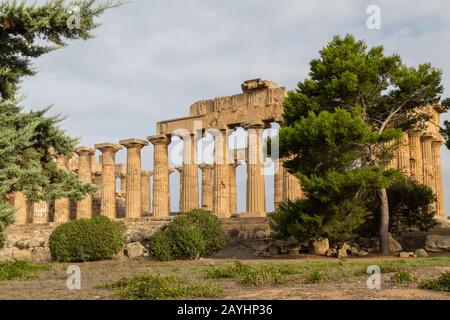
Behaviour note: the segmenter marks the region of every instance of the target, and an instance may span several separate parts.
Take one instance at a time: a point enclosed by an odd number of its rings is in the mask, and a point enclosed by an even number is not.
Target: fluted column
[[[409,130],[408,133],[409,141],[410,163],[410,173],[413,178],[418,182],[423,183],[423,169],[422,154],[422,150],[420,138],[422,134],[422,132],[418,130]]]
[[[169,180],[168,155],[168,144],[171,142],[167,135],[156,135],[148,137],[149,141],[154,145],[154,168],[153,191],[153,215],[156,217],[166,217],[170,215]]]
[[[425,133],[421,138],[421,143],[423,167],[423,183],[431,188],[435,192],[434,174],[433,165],[432,144],[433,138],[433,134]]]
[[[141,150],[144,146],[149,145],[147,141],[139,139],[128,139],[119,141],[119,143],[127,149],[127,178],[126,201],[126,209],[125,218],[139,218],[142,214],[142,201],[141,178]]]
[[[87,183],[92,183],[92,157],[95,153],[95,149],[88,147],[79,147],[74,150],[79,155],[78,166],[78,177],[80,181]],[[92,217],[92,195],[88,194],[86,197],[77,203],[77,211],[76,215],[77,219],[84,218],[88,218]]]
[[[151,212],[150,200],[151,196],[150,185],[150,179],[153,174],[153,172],[149,171],[142,171],[141,174],[141,178],[142,198],[142,211],[143,213],[147,213]]]
[[[32,223],[35,224],[41,224],[46,223],[48,222],[49,210],[49,206],[47,202],[45,201],[39,201],[32,204]]]
[[[207,164],[201,164],[200,167],[202,171],[202,194],[201,199],[202,209],[208,210],[211,211],[213,210],[213,165]]]
[[[284,176],[284,172],[285,170],[283,165],[283,161],[280,159],[278,159],[275,164],[275,169],[276,171],[274,177],[274,203],[275,209],[278,209],[283,202],[283,198]]]
[[[265,214],[265,195],[264,172],[263,146],[262,143],[262,133],[265,125],[261,122],[256,122],[254,123],[250,123],[245,126],[247,130],[248,134],[247,161],[247,212],[253,215],[264,216]]]
[[[404,133],[401,139],[399,148],[397,152],[397,163],[398,169],[402,171],[404,174],[409,175],[410,173],[410,159],[409,142],[409,138],[407,133]]]
[[[95,148],[99,149],[102,153],[101,162],[102,167],[101,194],[101,204],[100,213],[112,219],[116,219],[116,166],[115,159],[116,153],[123,148],[119,145],[111,143],[103,143],[95,145]]]
[[[284,202],[290,201],[294,201],[302,198],[303,194],[299,180],[292,174],[286,169],[284,169],[283,186],[283,196]]]
[[[66,197],[56,199],[54,205],[55,207],[54,222],[61,223],[62,223],[66,222],[70,220],[70,199]],[[69,158],[65,156],[57,156],[56,159],[58,168],[61,170],[68,171],[69,169]]]
[[[184,181],[183,183],[184,177],[183,173],[184,171],[184,166],[178,166],[175,168],[179,173],[180,184],[179,187],[179,213],[181,213],[185,212],[183,207],[184,203],[184,195],[185,197],[184,188]]]
[[[198,185],[198,170],[196,144],[197,140],[195,135],[187,135],[183,137],[184,144],[183,153],[183,179],[181,180],[183,184],[183,195],[182,199],[183,203],[183,212],[189,212],[190,210],[199,208]]]
[[[231,163],[233,164],[229,164],[230,176],[230,183],[229,181],[230,189],[230,213],[233,214],[237,213],[237,199],[236,178],[236,171],[238,164],[236,163]]]
[[[17,225],[23,225],[27,224],[28,220],[27,201],[26,197],[25,196],[22,192],[15,192],[13,195],[13,203],[16,210],[14,224]]]
[[[226,129],[220,129],[215,133],[214,163],[214,173],[213,196],[213,210],[214,214],[221,218],[227,218],[230,216],[229,185],[229,175],[228,152],[228,138]]]
[[[437,199],[436,212],[438,216],[445,217],[444,197],[444,193],[442,177],[441,149],[441,147],[445,142],[441,139],[437,139],[432,142],[433,165],[434,167],[435,185],[436,195]]]

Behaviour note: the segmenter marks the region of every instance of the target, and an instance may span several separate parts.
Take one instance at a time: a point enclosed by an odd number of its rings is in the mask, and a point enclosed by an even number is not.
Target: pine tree
[[[387,165],[393,157],[403,132],[414,127],[420,127],[429,117],[424,111],[427,105],[441,103],[441,94],[443,90],[441,71],[427,63],[414,67],[407,67],[398,55],[385,55],[382,46],[368,48],[363,41],[357,41],[351,34],[344,37],[336,36],[328,45],[321,50],[319,58],[311,60],[309,77],[298,84],[297,89],[289,92],[285,103],[284,122],[280,131],[280,154],[291,160],[285,162],[288,170],[297,175],[306,186],[310,195],[314,193],[313,198],[325,198],[329,191],[321,185],[333,188],[332,178],[337,174],[341,179],[353,181],[355,172],[363,172],[356,176],[360,181],[361,188],[341,190],[337,199],[353,201],[356,205],[361,197],[374,197],[378,200],[380,211],[379,222],[379,232],[382,254],[389,251],[388,237],[389,213],[387,189],[398,177],[399,171],[387,169]],[[306,214],[310,216],[323,215],[326,210],[316,207],[311,203]],[[321,201],[328,209],[341,210],[331,202]],[[351,206],[347,208],[348,215],[352,213]]]
[[[79,0],[66,5],[64,0],[51,0],[42,5],[27,5],[25,1],[7,1],[0,3],[0,231],[7,224],[13,222],[14,209],[8,202],[8,196],[17,191],[23,192],[30,201],[44,200],[48,201],[62,197],[67,197],[77,200],[82,199],[86,194],[96,189],[93,185],[81,183],[73,174],[58,169],[54,159],[55,155],[71,155],[77,142],[58,126],[64,117],[47,115],[49,107],[38,111],[24,112],[20,104],[20,82],[24,77],[33,75],[37,72],[32,65],[32,59],[66,46],[66,41],[81,39],[86,40],[92,37],[91,31],[99,25],[95,19],[108,9],[122,4],[109,2],[98,5],[89,0]]]

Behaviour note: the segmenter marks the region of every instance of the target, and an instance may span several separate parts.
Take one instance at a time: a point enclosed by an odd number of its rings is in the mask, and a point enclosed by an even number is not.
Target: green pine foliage
[[[8,202],[8,195],[17,191],[24,192],[30,201],[51,200],[62,197],[78,200],[96,189],[93,185],[80,183],[75,176],[58,169],[54,160],[54,155],[71,155],[77,142],[58,126],[64,117],[47,115],[49,108],[27,112],[23,111],[21,104],[20,82],[25,77],[37,74],[32,65],[33,59],[65,46],[67,41],[81,39],[86,40],[92,37],[91,31],[99,25],[94,19],[101,15],[107,9],[118,5],[122,2],[106,2],[96,6],[93,0],[81,0],[66,4],[64,0],[50,0],[43,4],[27,4],[27,1],[18,1],[12,0],[0,2],[0,223],[2,227],[14,220],[14,210]],[[69,28],[67,22],[75,6],[80,9],[80,25],[76,28]]]
[[[410,201],[409,193],[395,191],[394,182],[399,180],[400,171],[387,169],[387,165],[393,158],[403,132],[411,128],[421,129],[429,116],[422,112],[427,105],[441,103],[444,108],[447,100],[442,100],[442,72],[428,63],[413,67],[406,66],[398,55],[386,55],[382,46],[368,48],[364,41],[358,41],[351,34],[343,37],[337,36],[319,52],[319,57],[310,61],[310,75],[298,84],[296,89],[289,92],[284,104],[284,121],[279,132],[280,156],[286,157],[285,166],[287,170],[298,177],[308,198],[283,205],[274,215],[272,224],[276,237],[295,236],[303,240],[324,236],[334,239],[343,238],[356,230],[372,216],[374,205],[379,207],[380,236],[383,251],[386,245],[389,209],[399,212],[404,216],[410,214],[417,204]],[[388,208],[379,204],[387,203],[390,195],[408,208]],[[386,200],[384,192],[392,186],[391,191]],[[422,200],[431,198],[424,196]]]

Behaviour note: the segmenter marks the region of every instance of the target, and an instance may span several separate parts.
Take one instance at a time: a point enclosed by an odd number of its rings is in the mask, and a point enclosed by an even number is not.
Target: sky
[[[330,41],[333,36],[350,33],[372,45],[384,45],[386,53],[399,53],[408,66],[428,62],[443,70],[445,96],[450,96],[450,1],[369,1],[239,0],[218,1],[206,0],[133,0],[123,6],[109,10],[98,19],[102,26],[94,31],[95,38],[88,41],[74,41],[66,48],[48,54],[36,60],[34,64],[39,73],[23,81],[22,90],[26,95],[24,102],[25,109],[38,109],[52,104],[52,113],[63,114],[68,118],[61,125],[72,135],[80,138],[80,145],[92,146],[97,143],[132,138],[144,138],[155,133],[157,121],[186,116],[192,103],[199,100],[240,93],[240,84],[246,79],[261,78],[271,80],[291,90],[308,75],[309,61],[318,56],[318,51]],[[443,177],[447,207],[450,208],[450,151],[442,148]],[[245,187],[246,171],[244,166],[238,166],[238,209],[245,211]],[[371,4],[380,7],[381,29],[369,29],[366,22],[370,16],[366,11]],[[177,212],[178,192],[178,176],[174,173],[171,178],[171,208]],[[152,145],[142,149],[142,168],[152,170]],[[273,208],[273,183],[270,177],[266,177],[268,212]],[[125,161],[125,151],[120,151],[117,157],[119,163]]]

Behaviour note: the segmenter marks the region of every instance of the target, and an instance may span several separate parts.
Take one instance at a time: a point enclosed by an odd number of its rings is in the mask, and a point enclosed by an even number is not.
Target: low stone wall
[[[58,225],[57,223],[47,223],[45,224],[11,225],[6,228],[6,233],[7,237],[5,247],[0,250],[0,260],[5,259],[23,259],[37,261],[46,261],[50,260],[50,254],[48,244],[49,237],[52,232]],[[222,220],[223,226],[229,236],[230,244],[235,244],[244,241],[261,238],[265,238],[270,236],[268,218],[231,218]],[[125,253],[129,255],[128,251],[136,247],[139,243],[145,247],[147,238],[166,223],[170,222],[174,218],[162,218],[145,217],[133,219],[119,219],[116,221],[121,221],[125,223],[127,230],[125,237]]]

